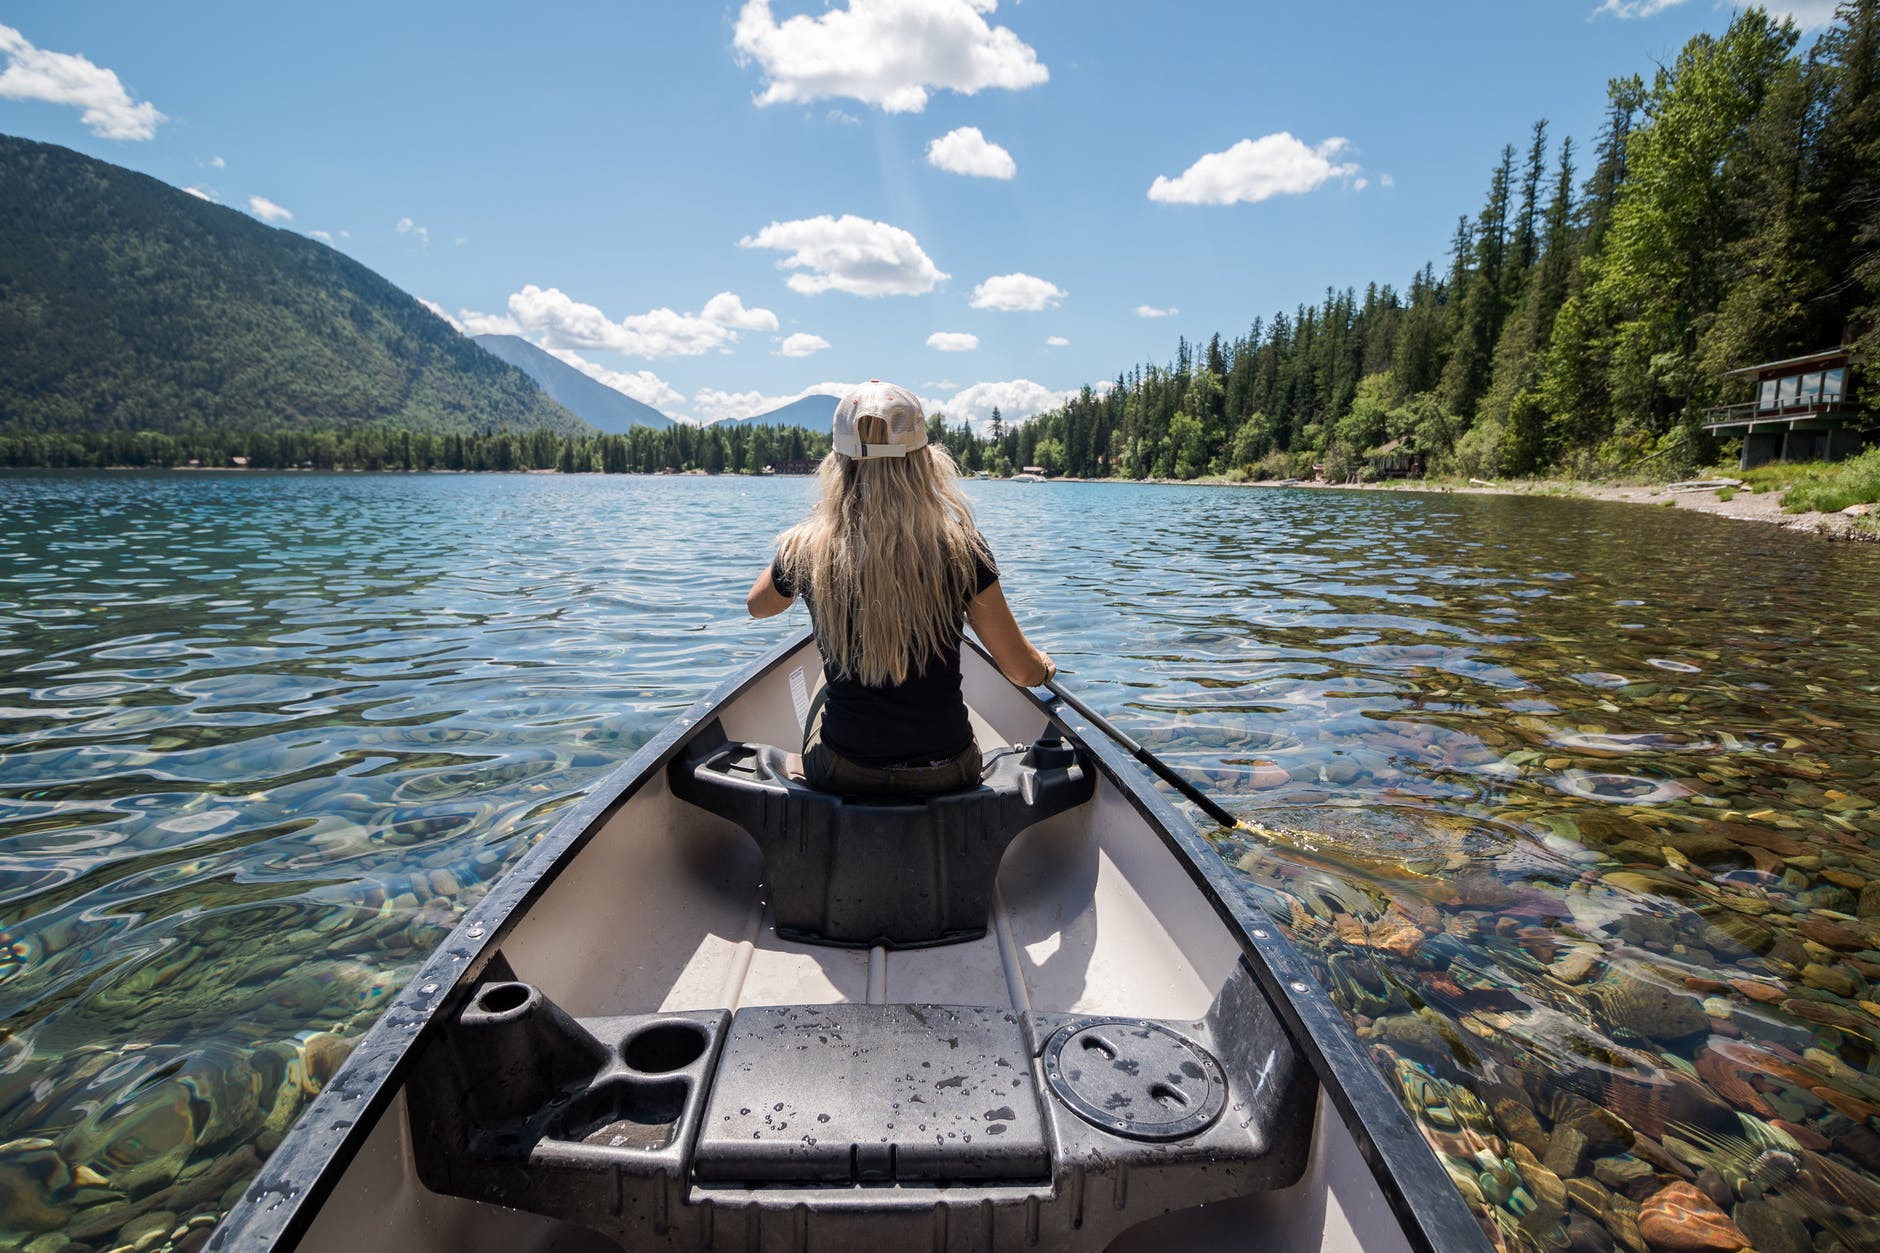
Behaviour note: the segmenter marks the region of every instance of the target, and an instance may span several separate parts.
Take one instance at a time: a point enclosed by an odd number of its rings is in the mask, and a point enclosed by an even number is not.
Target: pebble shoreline
[[[1716,491],[1669,491],[1666,486],[1623,485],[1570,481],[1535,481],[1493,486],[1452,486],[1405,482],[1345,485],[1302,482],[1294,486],[1341,490],[1401,491],[1479,495],[1547,496],[1641,504],[1710,514],[1737,520],[1759,522],[1835,540],[1880,542],[1880,528],[1864,525],[1865,511],[1856,514],[1811,512],[1787,513],[1782,510],[1780,491],[1750,493],[1740,490],[1729,499],[1721,499]],[[1275,486],[1269,483],[1248,486]]]

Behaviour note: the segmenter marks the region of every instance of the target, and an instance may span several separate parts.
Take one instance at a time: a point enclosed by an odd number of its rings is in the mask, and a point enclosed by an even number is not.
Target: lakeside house
[[[1391,439],[1370,452],[1367,456],[1374,479],[1413,477],[1421,477],[1424,472],[1424,457],[1411,446],[1410,438],[1406,436]]]
[[[1840,460],[1862,451],[1870,418],[1860,406],[1849,348],[1839,347],[1800,356],[1748,366],[1728,372],[1730,377],[1753,379],[1754,399],[1710,410],[1703,416],[1703,429],[1720,437],[1740,436],[1743,442],[1739,468],[1746,469],[1774,460]]]

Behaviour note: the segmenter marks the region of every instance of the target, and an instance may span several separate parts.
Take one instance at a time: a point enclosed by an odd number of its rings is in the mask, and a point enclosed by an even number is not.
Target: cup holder
[[[562,1113],[554,1138],[608,1148],[661,1149],[670,1143],[684,1110],[689,1085],[681,1078],[662,1081],[614,1081],[594,1087],[573,1100]]]
[[[535,995],[534,989],[529,985],[515,982],[489,984],[479,991],[474,1001],[474,1007],[483,1014],[493,1017],[505,1016],[528,1005]]]
[[[661,1022],[648,1026],[629,1037],[623,1048],[623,1060],[629,1069],[644,1074],[664,1074],[684,1068],[702,1056],[709,1042],[705,1029],[698,1024],[687,1022]]]

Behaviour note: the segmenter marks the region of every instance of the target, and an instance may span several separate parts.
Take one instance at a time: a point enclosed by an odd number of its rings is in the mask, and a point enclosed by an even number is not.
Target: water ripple
[[[1879,554],[1662,511],[1555,501],[1110,485],[969,485],[1019,617],[1089,701],[1256,825],[1220,840],[1267,907],[1310,951],[1327,985],[1445,1153],[1458,1143],[1427,1103],[1460,1083],[1484,1094],[1472,1155],[1519,1139],[1513,1112],[1555,1127],[1587,1103],[1628,1115],[1659,1154],[1671,1153],[1656,1091],[1686,1092],[1694,1143],[1731,1182],[1709,1101],[1808,1145],[1810,1169],[1789,1188],[1818,1235],[1858,1244],[1848,1199],[1872,1199],[1880,1005],[1880,808]],[[117,1200],[52,1188],[43,1209],[102,1249],[139,1213],[218,1213],[331,1067],[453,921],[590,784],[788,626],[745,620],[742,597],[774,534],[806,508],[807,481],[534,476],[17,474],[0,478],[0,1107],[15,1142],[109,1174]],[[1511,1198],[1481,1202],[1514,1241],[1549,1239]],[[1718,1067],[1747,1057],[1767,1076],[1740,1090]],[[1,1150],[0,1181],[53,1178]]]

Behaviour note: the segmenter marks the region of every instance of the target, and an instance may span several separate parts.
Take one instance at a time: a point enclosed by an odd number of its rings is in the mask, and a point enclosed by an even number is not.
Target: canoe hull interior
[[[659,768],[645,773],[581,834],[554,876],[496,930],[497,951],[455,990],[412,1052],[400,1083],[299,1242],[300,1249],[800,1249],[1188,1248],[1393,1249],[1410,1247],[1358,1150],[1275,1015],[1234,931],[1125,786],[1098,770],[1089,798],[1021,831],[998,860],[983,935],[934,947],[830,946],[780,934],[760,844],[736,824],[676,796],[670,778],[684,757],[683,736]],[[730,739],[795,747],[802,700],[821,672],[807,641],[712,712]],[[982,745],[1030,743],[1048,728],[1045,710],[969,652],[966,686]]]

